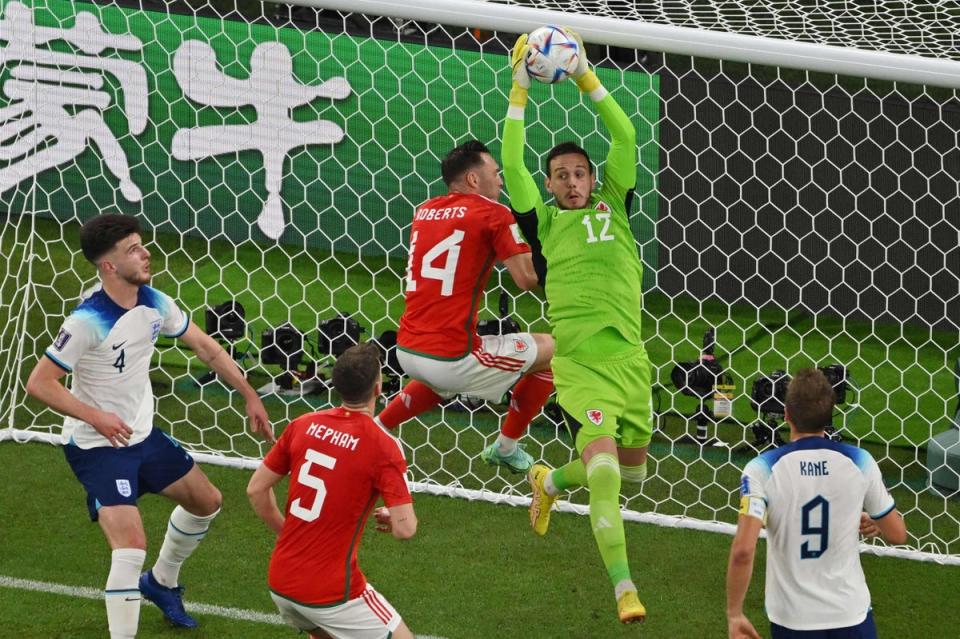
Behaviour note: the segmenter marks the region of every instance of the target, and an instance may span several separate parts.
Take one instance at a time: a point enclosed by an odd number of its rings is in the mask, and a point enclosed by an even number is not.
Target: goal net
[[[388,352],[402,310],[408,231],[414,206],[443,190],[438,161],[455,144],[476,137],[498,153],[510,79],[506,56],[518,32],[558,18],[520,1],[485,5],[484,15],[504,15],[502,26],[434,24],[397,6],[391,15],[250,1],[0,1],[0,245],[4,264],[0,279],[0,438],[57,440],[61,418],[24,394],[26,376],[97,275],[78,252],[78,227],[93,215],[114,210],[139,216],[149,235],[155,286],[176,298],[198,324],[217,334],[262,393],[274,424],[337,403],[326,380],[337,351],[355,339],[377,339]],[[630,218],[644,266],[644,335],[654,370],[656,427],[648,479],[640,490],[622,495],[630,519],[731,531],[741,468],[754,454],[788,436],[775,400],[783,372],[814,365],[830,371],[839,397],[833,435],[868,449],[877,459],[910,530],[909,556],[960,563],[960,509],[951,451],[927,465],[931,440],[951,428],[957,408],[960,347],[960,111],[955,88],[887,81],[866,70],[861,78],[677,53],[709,32],[755,36],[758,51],[771,42],[826,44],[949,60],[958,56],[949,30],[925,26],[926,13],[851,10],[851,3],[818,3],[805,15],[796,3],[688,3],[655,10],[614,2],[541,3],[540,9],[565,9],[568,20],[609,20],[625,32],[646,25],[680,27],[670,53],[588,37],[590,59],[638,131],[637,197]],[[482,464],[478,452],[495,437],[506,407],[462,397],[399,428],[418,489],[521,504],[527,492],[525,480]],[[204,459],[250,467],[267,451],[243,429],[243,404],[184,349],[160,338],[151,375],[157,400],[156,424]],[[572,84],[532,86],[526,161],[532,170],[555,142],[574,139],[600,160],[608,151],[604,128]],[[519,291],[497,270],[481,309],[481,320],[510,314],[524,330],[548,332],[542,297]],[[527,451],[554,466],[574,455],[568,432],[549,403],[525,437]],[[390,393],[406,380],[391,366],[387,378]],[[568,509],[583,510],[583,493],[572,495]]]

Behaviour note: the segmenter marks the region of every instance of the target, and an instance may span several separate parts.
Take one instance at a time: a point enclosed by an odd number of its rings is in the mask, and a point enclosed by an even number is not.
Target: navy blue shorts
[[[65,456],[75,475],[87,491],[87,504],[91,520],[97,521],[99,508],[103,506],[136,505],[138,498],[144,493],[159,493],[171,484],[187,474],[195,464],[194,460],[177,442],[161,430],[154,428],[145,440],[133,446],[114,448],[110,446],[84,449],[74,445],[63,446]]]
[[[877,639],[877,634],[871,610],[867,614],[864,621],[857,625],[843,628],[803,631],[793,630],[771,623],[771,633],[772,639]]]

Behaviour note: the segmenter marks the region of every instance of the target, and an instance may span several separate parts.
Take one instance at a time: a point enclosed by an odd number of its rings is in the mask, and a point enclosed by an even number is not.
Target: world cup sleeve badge
[[[72,336],[69,332],[62,328],[58,334],[58,335],[53,344],[53,348],[58,351],[62,351],[65,346]]]

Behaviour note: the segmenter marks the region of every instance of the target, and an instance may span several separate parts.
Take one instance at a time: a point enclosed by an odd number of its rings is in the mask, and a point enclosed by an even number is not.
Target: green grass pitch
[[[944,429],[956,394],[951,366],[960,353],[956,335],[904,326],[872,326],[865,322],[719,304],[648,294],[645,299],[644,333],[655,372],[655,399],[661,414],[652,446],[651,478],[640,495],[630,497],[625,505],[635,510],[732,522],[739,471],[752,455],[737,448],[753,437],[742,426],[757,417],[744,393],[758,372],[843,362],[860,388],[837,421],[847,438],[868,448],[875,455],[914,536],[913,546],[954,554],[960,552],[960,505],[928,492],[923,445],[932,434]],[[174,295],[202,326],[204,308],[232,297],[246,306],[252,334],[288,321],[304,330],[340,309],[355,314],[370,336],[395,327],[402,308],[403,261],[339,253],[304,253],[302,248],[280,245],[268,249],[249,243],[242,246],[159,233],[152,238],[154,285]],[[28,327],[22,344],[24,361],[31,362],[49,345],[64,315],[75,305],[80,291],[94,281],[94,270],[68,248],[78,245],[78,226],[33,217],[29,222],[8,220],[0,234],[0,248],[12,273],[30,264],[33,283],[27,316],[0,317],[2,325],[24,321]],[[170,340],[160,340],[152,376],[159,403],[158,424],[195,450],[259,457],[264,451],[259,443],[242,433],[238,404],[219,383],[196,389],[192,379],[205,371]],[[525,490],[514,478],[496,473],[479,463],[477,452],[496,435],[499,414],[483,409],[472,414],[432,411],[400,430],[416,480],[495,491]],[[694,399],[677,394],[668,378],[674,360],[695,358],[706,327],[716,326],[720,352],[737,386],[733,420],[719,424],[717,435],[732,447],[702,451],[681,439],[692,428],[682,416],[695,410]],[[557,466],[571,458],[565,429],[541,417],[532,425],[526,447],[537,457]],[[300,413],[329,406],[335,398],[326,395],[264,400],[272,419],[278,426]],[[12,422],[18,427],[59,424],[61,419],[34,401],[18,396]],[[532,330],[547,330],[538,298],[525,293],[517,298],[515,313]],[[18,305],[17,276],[3,278],[1,314]],[[247,362],[251,382],[258,387],[280,370]],[[492,292],[483,315],[492,315],[497,295]],[[16,372],[24,382],[29,365]]]
[[[415,633],[457,639],[487,639],[498,637],[597,639],[637,636],[650,638],[725,637],[725,570],[730,536],[627,523],[629,559],[650,618],[644,625],[623,627],[616,621],[614,601],[585,517],[555,512],[548,536],[539,539],[529,530],[526,509],[420,495],[415,497],[420,526],[417,536],[405,544],[368,528],[360,552],[361,565],[370,580],[396,607]],[[105,635],[105,616],[102,601],[20,590],[2,584],[10,577],[100,590],[109,570],[109,552],[98,527],[87,518],[83,492],[58,448],[43,444],[0,443],[0,463],[6,479],[0,486],[0,536],[5,550],[0,555],[0,610],[4,610],[0,636],[24,638],[95,639]],[[247,504],[244,490],[250,472],[205,465],[204,469],[224,494],[224,510],[182,573],[186,601],[267,613],[276,613],[264,584],[272,537]],[[960,568],[863,555],[880,637],[924,638],[949,636],[960,578]],[[181,632],[166,625],[156,607],[143,606],[139,636],[266,639],[298,636],[292,628],[200,614],[198,631]],[[149,541],[147,566],[154,562],[172,503],[151,494],[140,501]],[[763,541],[746,609],[763,634]]]
[[[743,425],[755,418],[743,393],[758,372],[844,362],[859,385],[858,406],[842,418],[845,435],[870,449],[879,461],[918,548],[960,553],[960,505],[927,492],[922,443],[942,428],[956,392],[949,372],[960,353],[956,335],[767,309],[747,308],[646,295],[644,325],[662,414],[651,450],[651,476],[640,495],[626,495],[629,509],[732,522],[740,469],[752,454],[728,449],[699,450],[680,440],[691,428],[682,415],[694,411],[693,400],[675,394],[668,378],[674,359],[694,359],[705,328],[717,326],[720,350],[738,388],[733,421],[721,424],[716,434],[734,448],[745,441]],[[650,637],[716,637],[724,634],[723,576],[730,539],[721,535],[629,524],[629,553],[650,618],[644,629],[622,628],[614,621],[614,605],[584,517],[558,515],[546,540],[529,534],[524,509],[420,495],[417,500],[422,530],[408,545],[369,532],[362,561],[372,581],[393,601],[416,633],[447,637],[619,637],[641,632]],[[372,335],[394,326],[402,310],[403,261],[332,253],[307,255],[295,247],[238,246],[159,234],[153,238],[155,286],[174,295],[202,326],[203,308],[234,296],[246,306],[253,334],[286,321],[305,329],[337,309],[354,313]],[[7,472],[2,498],[0,576],[100,589],[110,556],[98,528],[86,522],[81,489],[57,450],[43,445],[0,444],[0,463]],[[8,218],[0,231],[0,250],[7,260],[0,286],[0,324],[23,330],[4,330],[0,354],[21,351],[25,367],[4,361],[6,380],[25,380],[31,361],[42,353],[82,289],[93,281],[94,271],[66,247],[77,246],[77,227],[36,218],[25,224]],[[243,489],[248,473],[210,466],[208,472],[225,493],[227,506],[212,535],[184,571],[188,601],[273,613],[263,584],[271,540],[246,504]],[[264,448],[243,433],[237,400],[215,383],[199,391],[191,380],[205,371],[181,349],[161,341],[152,377],[159,402],[158,424],[193,449],[258,457]],[[480,464],[476,454],[495,436],[499,415],[486,409],[470,414],[435,410],[400,428],[416,480],[525,493],[524,482]],[[881,636],[942,637],[960,575],[956,568],[864,556]],[[2,637],[98,637],[103,635],[102,603],[0,586],[0,610],[5,610]],[[570,458],[567,435],[547,419],[534,422],[526,445],[533,454],[557,466]],[[292,637],[288,629],[208,615],[196,637]],[[306,411],[329,406],[332,396],[273,397],[264,400],[275,425]],[[10,420],[17,427],[57,425],[61,418],[19,395]],[[159,497],[142,501],[154,558],[169,506]],[[520,295],[514,313],[533,330],[547,331],[537,297]],[[173,636],[154,608],[143,613],[141,636]],[[758,570],[748,603],[752,619],[762,626],[762,571]],[[252,366],[249,373],[254,386],[268,381],[276,368]],[[493,315],[497,295],[489,295],[484,315]],[[28,265],[34,286],[23,289]]]

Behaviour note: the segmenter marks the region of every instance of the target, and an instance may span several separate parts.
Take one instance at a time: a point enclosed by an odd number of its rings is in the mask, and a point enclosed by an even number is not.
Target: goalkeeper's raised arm
[[[523,156],[525,143],[524,110],[527,102],[530,79],[526,69],[525,58],[528,51],[527,34],[521,34],[514,45],[511,58],[512,80],[507,117],[504,127],[502,157],[504,181],[510,201],[510,205],[517,223],[531,248],[531,254],[539,285],[545,287],[547,265],[542,249],[540,234],[546,227],[549,218],[544,209],[544,203],[537,186],[525,165]]]
[[[543,207],[543,201],[537,186],[525,165],[523,156],[525,143],[524,118],[524,110],[527,103],[530,80],[524,60],[529,49],[527,42],[527,34],[522,34],[517,40],[513,48],[511,60],[512,72],[512,86],[509,96],[509,105],[503,135],[502,163],[504,180],[511,206],[516,214],[523,215],[533,213]],[[528,235],[528,241],[537,239]]]
[[[564,30],[578,42],[581,53],[578,66],[573,75],[579,89],[590,97],[611,137],[611,143],[604,169],[604,176],[600,193],[614,199],[627,201],[626,211],[629,215],[629,200],[636,185],[637,157],[636,130],[627,115],[602,84],[598,77],[588,63],[582,39],[576,32],[568,28]]]

